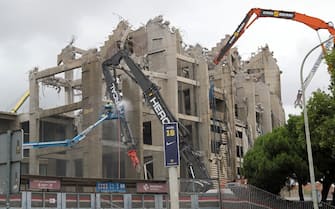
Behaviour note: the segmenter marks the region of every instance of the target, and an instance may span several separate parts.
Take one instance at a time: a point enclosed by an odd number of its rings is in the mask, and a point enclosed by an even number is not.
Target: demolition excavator
[[[102,67],[104,76],[108,91],[111,93],[110,98],[112,98],[117,105],[120,97],[116,95],[118,91],[115,75],[115,70],[121,70],[127,74],[141,89],[145,100],[150,106],[161,123],[164,124],[174,122],[178,123],[180,139],[179,145],[180,151],[181,161],[187,165],[187,170],[189,177],[193,179],[192,189],[190,185],[186,185],[186,190],[204,192],[211,188],[213,184],[210,180],[210,177],[204,163],[201,161],[200,156],[193,148],[189,142],[190,133],[186,127],[179,121],[174,116],[169,109],[160,93],[158,86],[149,79],[142,71],[141,67],[131,58],[132,52],[132,47],[133,43],[129,40],[126,40],[122,47],[119,43],[118,51],[111,57],[102,63]],[[127,69],[123,68],[119,63],[123,60],[127,66]]]
[[[248,29],[251,25],[254,22],[260,17],[269,17],[285,19],[296,21],[304,24],[315,30],[317,33],[321,28],[329,31],[331,38],[326,43],[321,45],[322,47],[322,53],[318,57],[313,66],[310,72],[304,81],[303,86],[306,87],[312,79],[316,71],[320,65],[322,60],[327,53],[327,50],[331,50],[331,43],[333,43],[333,48],[335,45],[335,28],[331,22],[326,22],[318,18],[310,16],[296,12],[266,9],[257,8],[253,8],[249,10],[249,11],[227,42],[221,49],[213,61],[216,65],[219,64],[222,59],[232,47],[237,40],[242,36],[246,29]],[[302,89],[298,90],[297,98],[294,103],[295,108],[297,106],[301,107],[302,100],[301,99],[302,93]],[[327,63],[328,67],[328,70],[332,69],[331,63]]]
[[[213,61],[216,64],[218,64],[231,48],[238,39],[242,36],[246,29],[248,29],[254,21],[261,17],[269,17],[285,19],[296,21],[304,24],[308,26],[318,32],[320,29],[324,29],[328,30],[332,37],[333,35],[333,40],[335,40],[335,30],[333,24],[330,22],[326,22],[318,18],[299,13],[298,12],[286,11],[266,9],[256,8],[252,8],[247,14],[227,42],[221,49]],[[325,48],[323,48],[324,53],[326,53]]]

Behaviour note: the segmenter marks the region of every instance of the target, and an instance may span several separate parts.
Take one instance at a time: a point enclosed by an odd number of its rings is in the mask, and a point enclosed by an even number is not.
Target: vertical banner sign
[[[164,155],[165,167],[174,167],[179,165],[180,164],[179,145],[178,125],[178,124],[179,123],[174,122],[172,123],[163,124],[163,128],[164,146]]]

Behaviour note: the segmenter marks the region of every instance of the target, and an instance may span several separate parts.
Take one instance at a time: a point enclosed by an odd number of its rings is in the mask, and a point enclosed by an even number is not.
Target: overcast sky
[[[121,18],[127,19],[134,29],[146,24],[148,20],[158,15],[163,15],[164,19],[170,21],[171,25],[179,28],[186,43],[193,45],[198,43],[205,47],[210,49],[227,34],[232,34],[250,9],[255,7],[269,9],[277,9],[302,13],[319,18],[327,22],[335,20],[334,10],[335,2],[331,0],[308,1],[276,0],[253,0],[249,1],[241,0],[211,0],[207,1],[195,0],[171,0],[167,1],[151,0],[134,1],[128,0],[99,0],[95,1],[81,0],[57,0],[52,1],[42,0],[12,0],[8,1],[0,1],[0,70],[1,74],[0,91],[0,111],[9,111],[28,88],[28,72],[36,66],[42,69],[55,66],[57,57],[63,47],[68,44],[72,36],[76,37],[75,46],[85,49],[98,47],[102,45]],[[235,44],[244,60],[248,59],[251,53],[256,51],[260,47],[268,44],[275,57],[282,72],[281,80],[283,105],[287,113],[297,113],[301,111],[292,107],[300,84],[300,67],[303,59],[309,50],[319,43],[317,33],[305,25],[293,21],[273,18],[259,18]],[[329,84],[329,77],[325,66],[323,63],[308,88],[308,93],[319,88],[325,91]],[[316,51],[306,63],[304,70],[307,74],[320,51]],[[329,35],[328,31],[320,30],[320,39],[325,40]]]

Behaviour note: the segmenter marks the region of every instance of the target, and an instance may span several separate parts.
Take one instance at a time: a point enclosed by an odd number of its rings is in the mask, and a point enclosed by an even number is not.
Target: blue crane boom
[[[90,132],[100,124],[104,121],[107,120],[117,119],[123,116],[121,114],[117,114],[112,111],[112,105],[110,104],[106,104],[105,107],[106,112],[102,114],[101,118],[93,124],[88,127],[80,133],[74,137],[70,139],[67,139],[59,141],[36,142],[33,142],[23,143],[23,149],[36,149],[54,147],[71,147],[83,140],[87,135]]]

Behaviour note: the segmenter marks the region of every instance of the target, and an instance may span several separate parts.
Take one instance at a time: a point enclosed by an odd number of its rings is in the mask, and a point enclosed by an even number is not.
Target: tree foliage
[[[335,50],[334,50],[326,56],[326,60],[329,67],[330,78],[329,93],[328,92],[317,90],[319,91],[314,92],[307,105],[308,115],[311,132],[312,150],[313,150],[314,164],[319,174],[323,179],[323,183],[322,200],[325,201],[331,184],[335,182],[335,129],[334,131],[335,123],[335,55]]]
[[[308,164],[305,137],[305,131],[303,114],[296,116],[291,116],[285,126],[277,129],[272,132],[258,138],[255,143],[253,148],[247,152],[244,161],[244,168],[245,174],[251,184],[253,184],[273,193],[278,193],[285,184],[286,177],[291,176],[296,176],[300,186],[309,180]],[[329,92],[318,90],[313,93],[307,104],[308,115],[312,148],[315,172],[317,180],[322,179],[323,183],[322,200],[325,201],[331,184],[335,182],[335,95],[335,49],[326,58],[327,62],[330,67],[329,70],[331,79],[329,87]]]
[[[272,132],[258,138],[255,143],[253,149],[248,152],[244,158],[244,172],[250,183],[268,191],[273,193],[278,194],[289,176],[295,176],[306,171],[306,165],[305,160],[300,157],[295,151],[298,141],[291,139],[287,127],[283,127],[276,129]]]

